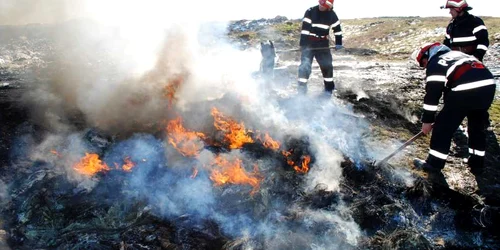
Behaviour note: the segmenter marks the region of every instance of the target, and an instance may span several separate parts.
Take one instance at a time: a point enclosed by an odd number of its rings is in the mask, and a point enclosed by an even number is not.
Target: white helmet
[[[460,12],[463,10],[471,10],[472,8],[467,4],[466,0],[447,0],[445,6],[441,6],[441,9],[447,8],[451,8],[456,9]]]
[[[329,9],[333,8],[333,4],[334,0],[319,0],[319,5],[325,8]]]
[[[429,59],[430,58],[429,53],[429,51],[432,47],[442,45],[441,43],[437,42],[433,43],[427,43],[417,49],[412,53],[411,58],[414,62],[415,62],[421,67],[423,67],[422,63],[425,58]]]

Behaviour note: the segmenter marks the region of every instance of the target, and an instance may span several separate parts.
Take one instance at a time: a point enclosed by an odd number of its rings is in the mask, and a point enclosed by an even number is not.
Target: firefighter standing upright
[[[333,0],[319,0],[319,5],[310,8],[305,12],[303,20],[300,39],[301,55],[301,61],[298,74],[298,86],[299,92],[305,94],[307,91],[307,83],[311,73],[312,58],[316,58],[321,70],[323,76],[325,92],[331,95],[335,87],[333,76],[333,72],[332,55],[329,49],[329,33],[332,28],[335,38],[336,49],[342,49],[342,33],[340,21],[333,9]]]
[[[475,57],[459,51],[453,51],[448,47],[439,43],[433,43],[424,46],[413,53],[412,57],[421,67],[426,68],[426,93],[424,99],[422,122],[422,130],[426,135],[433,129],[429,153],[426,161],[415,159],[414,163],[416,167],[420,168],[429,173],[429,177],[439,180],[444,180],[441,170],[445,165],[449,152],[453,135],[463,120],[467,117],[468,125],[468,143],[470,156],[468,162],[471,172],[475,174],[477,181],[478,175],[483,171],[486,145],[485,125],[487,112],[493,101],[496,89],[492,73]],[[436,117],[440,97],[443,97],[444,105]]]
[[[484,56],[488,49],[489,44],[488,33],[487,29],[482,19],[467,12],[472,9],[467,3],[466,0],[447,0],[446,5],[441,7],[450,9],[450,14],[452,18],[446,29],[446,35],[443,44],[454,50],[460,51],[474,56],[482,62]]]

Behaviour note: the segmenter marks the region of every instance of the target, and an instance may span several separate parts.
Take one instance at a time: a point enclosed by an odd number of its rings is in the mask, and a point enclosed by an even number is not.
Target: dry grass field
[[[379,18],[372,18],[350,19],[341,20],[344,36],[344,44],[346,48],[358,48],[376,51],[376,53],[369,55],[375,59],[400,60],[406,60],[409,54],[419,45],[426,42],[443,41],[445,33],[445,29],[450,19],[447,17],[383,17]],[[301,20],[297,19],[271,25],[255,30],[238,33],[230,34],[230,37],[245,40],[250,45],[257,44],[258,40],[269,39],[276,41],[285,45],[298,47],[298,42],[301,25]],[[500,18],[494,17],[482,17],[488,29],[491,44],[500,42]]]

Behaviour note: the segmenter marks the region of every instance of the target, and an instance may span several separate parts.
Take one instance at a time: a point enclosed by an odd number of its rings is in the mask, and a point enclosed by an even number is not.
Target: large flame
[[[107,164],[102,162],[97,154],[93,153],[92,154],[86,153],[84,157],[82,157],[80,161],[73,166],[73,167],[77,172],[85,175],[92,176],[99,172],[109,171],[112,170]],[[115,169],[121,169],[126,172],[131,172],[136,165],[135,163],[130,160],[130,157],[124,157],[124,163],[120,168],[118,163],[114,163]]]
[[[246,172],[242,166],[242,162],[240,159],[236,159],[233,161],[229,161],[228,159],[218,156],[214,160],[213,166],[214,164],[215,166],[211,171],[210,179],[214,182],[216,186],[221,186],[227,184],[245,185],[249,185],[253,187],[252,192],[250,193],[254,194],[258,189],[260,185],[260,179],[257,165],[254,166],[254,173],[250,174]]]
[[[214,107],[211,111],[211,113],[214,118],[214,126],[219,130],[223,131],[225,134],[225,140],[229,145],[229,149],[237,149],[242,147],[246,143],[254,143],[253,139],[248,135],[243,122],[242,123],[238,123],[231,119],[227,117],[220,112]]]
[[[175,148],[183,155],[187,157],[192,157],[197,156],[204,146],[200,139],[204,139],[205,137],[204,133],[197,132],[187,131],[182,124],[182,119],[180,116],[175,119],[168,122],[166,130],[167,130],[168,142]]]
[[[98,155],[93,153],[94,154],[91,154],[85,153],[85,156],[77,163],[72,167],[79,173],[86,175],[91,176],[99,172],[105,171],[109,171],[110,169],[107,165],[100,160]]]

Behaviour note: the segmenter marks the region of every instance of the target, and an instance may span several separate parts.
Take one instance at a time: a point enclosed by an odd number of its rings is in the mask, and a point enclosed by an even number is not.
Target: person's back
[[[444,100],[445,104],[451,102],[457,107],[465,106],[470,109],[475,109],[489,107],[493,98],[491,88],[494,88],[494,82],[492,73],[475,57],[458,51],[449,51],[438,56],[434,59],[430,61],[427,67],[426,74],[436,78],[443,77],[439,79],[445,80],[444,89]],[[493,85],[488,88],[482,88],[489,85]]]
[[[438,43],[424,45],[412,54],[412,58],[422,67],[426,69],[426,93],[424,99],[422,122],[422,130],[426,135],[432,131],[429,154],[426,160],[415,159],[414,164],[435,177],[431,177],[439,182],[444,178],[440,170],[444,168],[447,159],[453,134],[465,118],[467,118],[469,139],[468,143],[470,156],[468,160],[468,165],[477,178],[484,166],[484,159],[486,152],[486,144],[485,125],[489,107],[492,103],[495,94],[496,88],[492,73],[476,57],[457,51],[452,51],[446,46]],[[439,100],[443,95],[444,105],[437,115]]]

